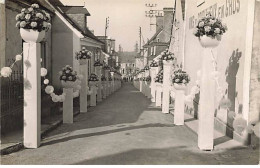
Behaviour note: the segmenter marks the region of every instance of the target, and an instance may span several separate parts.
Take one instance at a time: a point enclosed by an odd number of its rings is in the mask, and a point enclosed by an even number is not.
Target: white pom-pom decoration
[[[79,92],[77,91],[75,92],[73,92],[73,98],[74,98],[79,96]]]
[[[47,79],[46,78],[43,82],[45,83],[43,84],[47,84],[45,85],[49,84],[49,80]]]
[[[22,60],[22,55],[18,54],[17,56],[16,54],[15,61],[19,61]]]
[[[47,75],[47,69],[45,68],[41,68],[41,76],[43,77]]]
[[[42,58],[40,58],[40,62],[42,62]]]
[[[9,67],[3,67],[1,70],[1,76],[5,77],[9,77],[11,75],[12,71],[13,70]]]
[[[49,94],[53,93],[54,89],[54,87],[50,85],[49,85],[45,88],[45,92],[48,94]]]

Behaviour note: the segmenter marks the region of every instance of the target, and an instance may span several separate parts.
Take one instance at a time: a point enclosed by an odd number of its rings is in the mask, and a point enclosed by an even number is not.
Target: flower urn
[[[214,48],[218,46],[220,42],[221,41],[216,39],[218,38],[212,38],[205,35],[203,35],[203,36],[199,38],[200,43],[202,47],[207,48]]]
[[[163,64],[166,65],[173,65],[175,61],[173,60],[163,60]]]
[[[174,88],[177,90],[185,90],[186,86],[186,85],[182,83],[178,84],[179,83],[174,83]]]
[[[44,30],[40,32],[36,30],[30,29],[26,29],[20,28],[20,34],[22,38],[24,41],[29,43],[32,42],[37,43],[41,42],[44,38],[45,36],[45,32]]]
[[[67,81],[61,80],[61,84],[63,88],[74,88],[75,85],[75,81]]]

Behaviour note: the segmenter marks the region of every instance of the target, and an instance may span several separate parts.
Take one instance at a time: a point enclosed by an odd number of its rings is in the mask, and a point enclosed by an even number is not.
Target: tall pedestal
[[[198,141],[198,147],[202,150],[212,150],[213,148],[214,134],[214,122],[215,100],[215,82],[211,74],[213,72],[212,59],[211,48],[204,48],[202,56],[202,71],[201,76],[200,95],[200,99],[199,104],[200,102],[199,110]]]
[[[100,102],[102,101],[101,86],[101,66],[96,66],[95,68],[97,76],[98,76],[98,80],[100,80],[96,83],[98,84],[97,93],[97,101]]]
[[[83,64],[79,66],[80,70],[80,74],[84,77],[83,78],[81,82],[80,97],[80,112],[82,113],[87,112],[87,90],[88,86],[87,85],[88,81],[87,83],[88,79],[88,68],[87,64]]]
[[[112,79],[111,84],[111,92],[112,94],[115,90],[115,88],[114,83],[115,85],[114,81],[115,83],[114,78],[114,72],[110,72],[111,74]]]
[[[106,81],[102,81],[102,87],[103,85],[102,94],[102,98],[105,99],[106,97]]]
[[[63,123],[73,123],[73,88],[63,88],[63,93],[65,93],[66,94],[65,99],[63,103]]]
[[[161,107],[162,105],[162,84],[160,83],[156,83],[156,105],[157,107]]]
[[[25,43],[24,41],[23,46],[23,51],[24,57],[23,55],[24,71],[24,146],[27,148],[36,148],[40,146],[41,132],[41,75],[40,71],[41,65],[40,66],[41,50],[40,43]]]
[[[91,92],[90,99],[90,106],[96,106],[96,104],[97,98],[96,100],[97,95],[97,91],[96,82],[94,82],[90,81],[89,83]]]
[[[184,89],[182,89],[174,88],[176,89],[175,92],[175,100],[174,117],[174,124],[177,125],[184,125],[184,107],[185,93]]]
[[[169,113],[169,105],[170,101],[169,103],[170,95],[170,76],[171,70],[173,63],[173,61],[163,61],[163,67],[164,65],[163,70],[163,99],[162,104],[163,102],[162,107],[162,113]]]
[[[154,102],[155,102],[156,87],[155,81],[156,73],[156,69],[157,71],[158,67],[151,67],[150,71],[151,75],[151,101]]]
[[[106,86],[106,97],[110,96],[109,95],[109,74],[110,70],[105,70]]]

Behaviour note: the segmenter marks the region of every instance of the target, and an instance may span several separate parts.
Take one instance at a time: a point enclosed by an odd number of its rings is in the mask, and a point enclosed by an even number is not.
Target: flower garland
[[[95,68],[97,66],[103,66],[103,64],[99,61],[101,60],[97,59],[94,64]]]
[[[212,16],[211,13],[207,13],[206,16],[199,20],[197,25],[193,32],[195,36],[200,38],[201,37],[204,35],[205,35],[214,39],[220,40],[222,35],[227,31],[227,26],[224,24],[221,23],[223,22],[219,19]]]
[[[177,69],[179,70],[175,70],[173,74],[173,78],[172,81],[173,85],[174,83],[181,84],[185,84],[185,86],[188,82],[189,84],[190,79],[189,75],[184,71],[181,69]]]
[[[17,24],[16,22],[16,27],[26,29],[31,29],[36,30],[40,32],[43,31],[47,31],[50,29],[51,25],[51,19],[50,14],[45,11],[46,10],[39,9],[39,5],[37,4],[32,4],[31,7],[27,8],[23,8],[19,14],[15,16],[17,17],[16,18]]]
[[[150,65],[150,67],[158,67],[159,66],[157,62],[153,60]]]
[[[5,67],[1,68],[0,77],[10,77],[12,73],[12,69],[15,63],[22,60],[22,55],[24,53],[19,54],[15,56],[15,60],[11,65],[10,67]]]
[[[87,48],[83,47],[81,51],[74,53],[76,54],[75,58],[78,60],[85,59],[90,59],[92,55],[93,54],[89,51],[85,49]]]
[[[155,78],[155,82],[159,83],[163,83],[163,70],[160,70],[158,74],[157,74]]]

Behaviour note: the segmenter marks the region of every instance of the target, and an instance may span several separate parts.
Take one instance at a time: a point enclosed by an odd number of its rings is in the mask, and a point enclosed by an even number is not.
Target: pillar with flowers
[[[87,101],[88,84],[88,62],[91,57],[91,52],[86,50],[84,46],[82,49],[82,50],[76,53],[76,58],[79,62],[79,68],[80,74],[81,74],[83,78],[81,82],[80,97],[80,112],[82,113],[87,112],[87,105],[88,99]]]
[[[39,147],[40,143],[41,123],[41,83],[40,85],[41,79],[40,69],[41,47],[40,43],[45,36],[45,32],[51,27],[50,20],[51,22],[50,14],[40,8],[38,4],[32,4],[29,8],[25,9],[24,7],[21,11],[16,17],[17,22],[17,26],[20,30],[20,34],[22,38],[25,42],[23,44],[23,49],[24,61],[23,59],[24,67],[24,146],[27,148],[35,148]]]
[[[219,85],[218,80],[217,61],[216,63],[217,57],[217,53],[213,54],[213,49],[217,47],[221,40],[221,36],[227,31],[227,27],[222,24],[221,20],[214,17],[209,13],[207,15],[199,20],[195,30],[194,35],[199,38],[199,41],[204,50],[202,54],[202,64],[200,84],[200,96],[199,117],[198,140],[198,147],[202,150],[213,150],[214,130],[214,121],[215,103],[216,85],[218,86],[218,90],[224,94]]]
[[[89,78],[90,94],[90,106],[96,106],[97,101],[97,97],[98,83],[99,79],[98,81],[98,76],[96,74],[92,73]]]
[[[155,79],[156,91],[155,104],[157,107],[161,107],[162,103],[162,92],[163,76],[163,69],[161,69],[158,74],[157,74]]]
[[[95,73],[96,73],[98,79],[97,84],[98,88],[97,86],[97,101],[100,102],[102,101],[101,86],[101,69],[103,65],[99,59],[97,59],[94,64],[95,69]]]
[[[169,102],[170,96],[170,75],[173,65],[176,61],[176,57],[175,59],[174,54],[167,51],[166,51],[162,53],[163,67],[163,92],[162,109],[162,113],[169,113],[169,108],[170,100]]]
[[[175,102],[174,107],[175,105],[174,112],[174,124],[177,125],[184,125],[184,117],[185,95],[185,91],[187,83],[191,80],[190,79],[187,73],[181,69],[178,69],[174,71],[173,76],[172,83],[175,89]]]
[[[151,82],[151,101],[154,102],[155,102],[156,87],[155,83],[155,79],[157,72],[158,74],[159,67],[157,62],[153,61],[152,62],[150,65]]]

